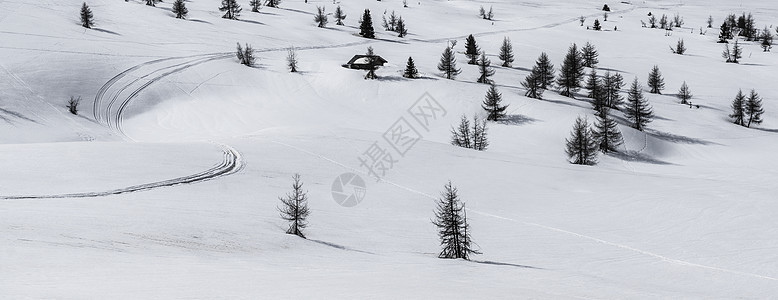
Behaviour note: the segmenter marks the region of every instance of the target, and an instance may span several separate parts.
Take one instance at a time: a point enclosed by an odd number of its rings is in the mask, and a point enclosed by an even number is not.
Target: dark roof
[[[382,64],[389,62],[387,61],[381,57],[376,55],[371,56],[367,55],[355,55],[347,64],[347,65],[358,64],[366,64],[365,62],[361,62],[358,60],[365,58],[371,58],[375,59],[375,63],[379,65],[384,65]]]

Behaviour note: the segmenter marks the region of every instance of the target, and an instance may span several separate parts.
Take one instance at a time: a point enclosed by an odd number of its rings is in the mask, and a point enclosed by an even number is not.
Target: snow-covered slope
[[[400,1],[341,1],[347,25],[316,28],[312,15],[318,4],[335,11],[330,1],[283,1],[280,9],[266,8],[251,14],[246,1],[240,21],[221,19],[217,1],[188,0],[189,20],[173,19],[170,0],[151,8],[138,1],[90,0],[97,26],[90,31],[78,26],[79,1],[0,0],[0,186],[0,298],[417,298],[648,298],[770,298],[778,293],[778,201],[778,161],[771,159],[778,150],[778,94],[774,82],[778,58],[747,41],[742,64],[725,64],[721,58],[717,26],[728,13],[753,12],[759,28],[777,23],[778,4],[691,0],[608,3],[612,10],[602,32],[587,30],[578,23],[579,16],[602,21],[601,1],[410,1],[405,9]],[[570,44],[589,41],[600,50],[600,71],[612,70],[645,83],[650,68],[658,64],[665,78],[667,95],[646,94],[657,116],[645,133],[620,125],[625,138],[622,155],[601,156],[598,166],[584,167],[567,164],[563,147],[576,116],[593,116],[586,98],[570,99],[548,90],[540,100],[526,98],[520,84],[542,51],[558,66]],[[330,195],[331,184],[340,173],[355,172],[369,179],[358,159],[399,118],[426,92],[447,110],[423,132],[423,139],[388,171],[384,181],[368,181],[366,200],[352,208],[339,206]],[[473,34],[495,64],[502,37],[511,37],[517,57],[513,68],[496,67],[495,81],[509,107],[511,122],[490,124],[490,148],[482,153],[449,146],[449,130],[462,114],[478,114],[487,86],[476,82],[478,72],[461,53],[466,35]],[[467,205],[473,237],[483,253],[470,262],[437,259],[438,241],[432,223],[434,200],[448,179],[458,187]],[[299,172],[310,195],[311,215],[307,241],[288,235],[275,207]],[[729,123],[730,102],[739,89],[755,89],[765,98],[765,123],[750,129]],[[340,67],[354,55],[364,53],[369,45],[390,63],[378,71],[381,80],[363,80],[364,72]],[[463,72],[455,81],[443,79],[435,66],[449,40],[457,40],[458,63]],[[641,28],[648,13],[684,16],[686,25],[666,36],[664,30]],[[410,35],[402,39],[379,28],[382,15],[393,10],[407,21]],[[251,44],[257,51],[258,67],[244,68],[232,55],[236,42]],[[357,21],[365,8],[372,10],[378,40],[359,38]],[[674,95],[685,80],[691,88],[697,109],[678,104]],[[424,78],[409,81],[400,75],[408,57],[412,56]],[[289,73],[285,67],[288,47],[297,47],[301,73]],[[70,115],[64,106],[70,96],[82,97],[80,116]],[[683,38],[689,50],[685,56],[673,55],[667,47]],[[476,13],[481,5],[494,7],[495,21],[481,20]],[[698,33],[710,14],[716,20],[705,36]]]

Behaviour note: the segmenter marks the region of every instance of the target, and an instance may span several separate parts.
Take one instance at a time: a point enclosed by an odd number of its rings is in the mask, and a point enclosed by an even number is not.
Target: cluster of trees
[[[490,5],[490,7],[488,11],[485,10],[483,6],[481,6],[479,10],[479,16],[483,19],[488,20],[492,20],[494,16],[493,9]]]
[[[753,124],[759,124],[763,122],[761,116],[764,112],[762,105],[762,100],[756,91],[752,89],[749,95],[746,97],[740,89],[732,103],[733,113],[728,117],[732,118],[734,123],[742,126],[749,127]]]
[[[463,114],[459,124],[456,128],[452,127],[451,132],[452,135],[451,140],[451,144],[455,146],[481,151],[485,151],[489,144],[487,130],[487,120],[480,118],[476,115],[473,118],[472,122]]]
[[[684,25],[684,19],[680,15],[676,13],[671,20],[668,16],[664,14],[658,19],[651,13],[649,13],[648,23],[651,28],[657,28],[667,30],[672,30],[674,27],[679,28]]]
[[[240,45],[240,43],[237,43],[236,55],[240,63],[244,65],[249,67],[253,67],[255,63],[256,59],[254,55],[254,50],[251,45],[247,44],[246,43],[245,48]]]
[[[407,28],[405,22],[401,16],[397,16],[393,10],[389,17],[388,22],[386,16],[387,15],[382,16],[383,22],[382,24],[385,30],[394,32],[398,33],[398,37],[405,37],[407,34]]]

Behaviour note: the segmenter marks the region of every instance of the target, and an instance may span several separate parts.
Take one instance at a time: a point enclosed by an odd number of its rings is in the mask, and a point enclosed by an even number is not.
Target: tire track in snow
[[[774,281],[778,281],[778,278],[752,273],[705,265],[672,258],[644,250],[632,247],[627,245],[609,241],[583,234],[537,223],[523,221],[497,215],[467,208],[465,210],[484,216],[517,223],[527,226],[535,227],[550,231],[556,232],[614,247],[633,252],[658,259],[662,261],[678,265],[693,267],[726,273],[743,276]],[[285,146],[332,163],[354,172],[367,176],[372,176],[363,170],[351,167],[317,153],[278,141],[271,141],[274,143]],[[415,194],[437,201],[439,199],[429,194],[386,180],[382,178],[380,181]]]
[[[165,187],[169,187],[177,185],[200,182],[236,173],[242,169],[244,165],[242,158],[239,152],[228,145],[220,144],[223,152],[221,162],[206,170],[198,173],[166,180],[99,192],[88,192],[61,194],[39,195],[22,195],[0,196],[1,200],[22,200],[45,199],[70,198],[87,198],[109,196],[142,191]]]

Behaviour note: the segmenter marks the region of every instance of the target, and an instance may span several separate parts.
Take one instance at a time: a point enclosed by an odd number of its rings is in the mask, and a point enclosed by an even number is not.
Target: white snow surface
[[[612,10],[600,33],[580,26],[578,16],[602,20],[602,1],[525,0],[521,1],[410,0],[406,9],[399,0],[338,2],[348,15],[345,26],[316,27],[312,17],[317,5],[334,12],[332,1],[283,1],[280,8],[251,13],[246,0],[239,21],[221,19],[217,1],[190,0],[188,20],[174,19],[170,0],[151,8],[140,1],[90,0],[97,24],[90,30],[78,26],[79,0],[0,0],[0,293],[2,299],[750,299],[774,299],[778,293],[778,127],[778,53],[762,52],[757,42],[743,42],[744,56],[740,64],[726,64],[721,57],[722,44],[717,44],[718,26],[728,13],[753,12],[759,29],[778,23],[778,1],[649,0],[608,3]],[[644,84],[651,67],[658,64],[666,81],[665,95],[646,94],[657,116],[646,132],[634,131],[616,111],[625,140],[621,155],[600,155],[597,166],[573,166],[565,160],[564,143],[577,116],[595,117],[584,95],[569,99],[547,90],[543,100],[527,99],[520,84],[542,51],[559,67],[569,44],[590,42],[600,50],[599,71],[619,71],[629,83],[636,77]],[[478,68],[465,64],[464,37],[472,33],[496,67],[495,80],[511,115],[509,122],[489,124],[490,148],[483,153],[449,146],[449,130],[462,114],[478,114],[487,86],[476,83]],[[378,182],[370,179],[358,159],[425,92],[446,108],[446,115],[433,121],[421,140]],[[466,203],[474,241],[482,252],[471,261],[438,259],[439,243],[431,220],[439,192],[450,179]],[[287,234],[276,208],[294,173],[300,173],[310,198],[311,216],[306,240]],[[729,122],[730,102],[738,90],[756,89],[764,99],[764,123],[750,129]],[[341,207],[329,195],[333,179],[345,172],[356,172],[368,181],[366,198],[356,207]],[[378,71],[379,80],[363,80],[364,71],[341,68],[353,55],[365,53],[368,46],[390,62]],[[449,40],[455,40],[460,77],[446,81],[435,67]],[[683,15],[686,24],[667,37],[663,30],[640,27],[649,14]],[[380,28],[381,16],[394,10],[408,23],[409,35],[402,39]],[[236,42],[252,44],[259,62],[255,68],[242,67],[232,53]],[[357,21],[366,7],[371,10],[378,39],[359,38]],[[505,36],[510,37],[517,57],[513,68],[499,67],[498,49]],[[699,109],[680,105],[674,95],[685,80]],[[407,58],[412,55],[423,78],[410,80],[401,77]],[[289,46],[297,47],[300,73],[288,73],[285,57]],[[79,116],[70,115],[64,105],[70,96],[82,97]],[[482,20],[477,16],[478,6],[494,7],[495,21]],[[689,52],[682,56],[669,52],[679,38],[685,41]],[[698,34],[710,14],[715,27]]]

